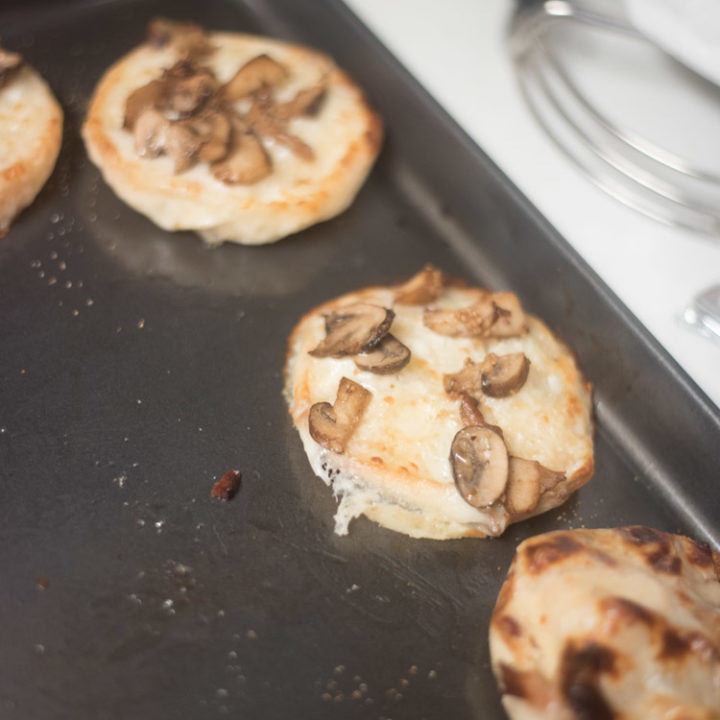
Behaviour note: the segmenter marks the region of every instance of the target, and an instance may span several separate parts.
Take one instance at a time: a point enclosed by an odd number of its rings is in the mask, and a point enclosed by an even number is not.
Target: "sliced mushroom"
[[[175,173],[180,173],[190,168],[195,162],[199,151],[203,143],[203,139],[196,129],[190,122],[172,122],[166,133],[165,153],[173,160]]]
[[[412,305],[423,305],[432,302],[442,293],[444,282],[443,272],[439,270],[428,263],[422,270],[398,288],[395,292],[395,302],[399,304]]]
[[[180,55],[198,57],[208,53],[212,48],[209,43],[208,37],[202,27],[192,22],[181,22],[173,21],[163,18],[155,18],[149,23],[145,42],[158,49],[173,45]]]
[[[285,121],[304,115],[309,116],[313,116],[318,113],[327,92],[327,86],[325,80],[308,88],[302,89],[290,100],[286,102],[277,104],[274,108],[273,113],[278,119]]]
[[[290,75],[286,68],[266,54],[262,54],[252,59],[242,66],[230,80],[222,86],[220,92],[224,98],[230,101],[236,101],[249,95],[259,90],[264,86],[276,86],[285,80]]]
[[[507,448],[503,439],[496,429],[486,425],[465,427],[454,436],[451,448],[450,458],[453,475],[457,488],[464,500],[476,508],[487,508],[497,501],[502,495],[507,485],[509,464]]]
[[[270,160],[259,139],[251,132],[240,132],[236,128],[233,133],[232,147],[229,156],[224,160],[218,163],[214,163],[210,168],[214,177],[229,185],[248,185],[256,183],[269,175],[272,169]]]
[[[505,501],[505,506],[509,513],[514,516],[524,515],[533,511],[537,506],[542,492],[553,488],[567,477],[564,473],[552,471],[537,462],[511,456],[509,464],[509,475]]]
[[[193,63],[187,60],[177,62],[173,67],[166,71],[161,79],[166,85],[160,108],[169,119],[182,119],[187,118],[200,109],[209,99],[217,89],[218,83],[213,73],[205,68],[197,69]]]
[[[492,326],[490,336],[493,337],[514,337],[526,333],[527,327],[525,315],[519,300],[515,294],[510,292],[498,292],[493,294],[493,300],[497,309],[497,317]]]
[[[326,326],[327,336],[309,354],[315,357],[342,357],[372,350],[388,332],[394,318],[394,312],[387,308],[367,303],[355,303],[338,309],[326,316]]]
[[[456,373],[443,375],[443,383],[445,392],[450,395],[458,395],[462,393],[478,396],[482,390],[482,378],[483,368],[482,364],[473,362],[470,358],[466,358],[464,367]]]
[[[309,417],[309,431],[312,438],[323,447],[335,453],[342,454],[345,450],[347,443],[359,424],[372,397],[372,393],[357,383],[343,376],[340,381],[334,405],[324,402],[316,403],[310,408]]]
[[[23,60],[20,54],[0,48],[0,88],[5,87],[17,73],[23,64]]]
[[[510,337],[520,335],[526,331],[526,320],[518,299],[514,294],[505,292],[495,294],[485,290],[473,305],[458,310],[440,309],[426,309],[423,318],[424,324],[434,332],[451,337]]]
[[[154,80],[149,83],[137,89],[130,94],[126,101],[123,128],[129,130],[133,130],[138,119],[145,110],[157,108],[160,104],[164,95],[166,86],[164,82],[160,80]]]
[[[207,109],[185,121],[178,121],[194,132],[200,144],[197,154],[197,161],[211,163],[224,159],[229,152],[231,136],[231,122],[227,114],[221,111]]]
[[[164,152],[167,144],[167,135],[171,124],[158,110],[148,109],[141,113],[135,124],[134,134],[135,150],[141,157],[155,158]]]
[[[497,318],[497,310],[492,298],[492,293],[484,291],[476,303],[467,307],[456,310],[444,309],[425,309],[423,316],[423,323],[430,329],[439,334],[452,337],[487,337],[490,329]]]
[[[403,344],[388,332],[370,352],[356,355],[353,359],[358,368],[377,374],[385,375],[398,372],[407,365],[411,357],[411,352],[408,347]]]
[[[489,353],[482,363],[481,386],[483,392],[488,396],[498,398],[505,397],[515,393],[526,383],[531,363],[524,353],[515,353],[499,356],[493,353]]]
[[[461,393],[460,414],[462,422],[466,426],[482,425],[486,424],[477,399],[466,393]]]
[[[268,137],[285,146],[299,158],[309,162],[313,160],[315,156],[311,147],[298,137],[288,132],[283,121],[274,115],[272,105],[261,98],[255,98],[247,115],[247,119],[255,131],[264,137]]]

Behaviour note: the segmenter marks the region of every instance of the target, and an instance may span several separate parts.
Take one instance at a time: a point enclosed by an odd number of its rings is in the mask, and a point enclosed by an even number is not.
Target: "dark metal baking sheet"
[[[0,16],[4,43],[21,51],[45,75],[66,109],[63,154],[49,184],[0,244],[0,718],[159,718],[232,716],[246,718],[503,718],[489,666],[486,637],[489,614],[517,542],[530,535],[555,528],[643,523],[715,542],[720,538],[720,497],[715,493],[720,425],[718,412],[478,148],[444,114],[342,4],[329,1],[115,1],[74,4],[13,3]],[[470,280],[517,291],[528,309],[542,316],[571,344],[594,387],[597,416],[596,478],[559,510],[510,528],[500,540],[412,541],[360,519],[343,539],[332,534],[333,503],[328,490],[312,475],[280,394],[286,337],[301,312],[328,298],[361,285],[390,282],[411,274],[427,261]],[[311,44],[332,53],[364,86],[387,123],[387,142],[370,180],[348,212],[272,247],[206,249],[192,233],[170,236],[122,204],[87,160],[78,132],[88,98],[102,70],[140,40],[147,19],[158,14],[195,19],[210,27],[259,32]],[[230,504],[209,498],[214,477],[233,466],[243,471],[243,489]]]

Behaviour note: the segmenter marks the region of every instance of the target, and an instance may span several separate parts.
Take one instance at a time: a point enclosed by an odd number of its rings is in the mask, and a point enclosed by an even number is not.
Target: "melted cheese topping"
[[[336,530],[344,534],[350,519],[362,513],[383,517],[383,524],[396,523],[401,531],[417,536],[446,537],[480,533],[499,535],[509,520],[501,504],[482,512],[466,503],[456,490],[449,460],[450,446],[455,435],[462,427],[458,400],[445,394],[442,375],[459,371],[467,358],[480,362],[489,351],[499,354],[525,352],[531,363],[527,382],[517,394],[506,398],[485,398],[481,408],[487,422],[501,426],[510,454],[537,461],[553,470],[566,472],[568,492],[592,462],[590,395],[570,355],[539,320],[529,317],[529,332],[522,337],[501,340],[445,337],[424,326],[422,307],[398,305],[390,332],[413,352],[409,364],[396,375],[377,375],[357,368],[352,358],[314,358],[307,353],[325,336],[323,312],[358,300],[393,307],[392,290],[370,289],[349,295],[314,311],[304,318],[293,336],[288,367],[290,409],[314,470],[327,482],[332,481],[335,493],[341,498]],[[318,401],[334,402],[338,385],[343,375],[357,382],[374,394],[369,406],[342,456],[328,452],[311,439],[307,428],[309,408]],[[468,289],[450,289],[433,305],[443,308],[457,308],[472,304],[476,292]],[[558,491],[556,505],[568,495]],[[399,512],[390,512],[385,505],[397,506]]]

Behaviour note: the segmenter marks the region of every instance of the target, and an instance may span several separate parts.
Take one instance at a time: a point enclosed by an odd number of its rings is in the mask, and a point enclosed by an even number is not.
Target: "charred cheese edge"
[[[592,476],[593,454],[590,390],[569,352],[536,317],[528,316],[529,332],[521,337],[503,339],[453,338],[437,334],[423,324],[423,306],[394,305],[392,289],[378,287],[354,292],[314,309],[302,319],[290,337],[286,370],[286,394],[293,420],[314,473],[330,485],[339,501],[335,532],[346,534],[350,520],[362,514],[382,525],[411,536],[441,539],[502,534],[510,518],[502,503],[482,511],[468,504],[456,489],[449,460],[450,447],[454,436],[462,427],[458,400],[445,394],[442,375],[459,371],[467,357],[480,361],[489,351],[500,354],[524,352],[531,362],[528,378],[522,390],[507,398],[485,398],[482,408],[486,421],[502,428],[510,454],[537,461],[553,470],[566,472],[566,480],[542,496],[534,515],[556,506]],[[358,369],[352,358],[315,358],[308,354],[325,336],[324,313],[355,302],[372,303],[394,309],[395,317],[389,332],[412,351],[410,363],[396,374],[380,375]],[[327,451],[309,436],[308,411],[315,402],[333,401],[341,377],[346,376],[372,392],[372,400],[343,454]],[[477,297],[477,289],[449,288],[433,303],[434,307],[456,309],[470,305]]]

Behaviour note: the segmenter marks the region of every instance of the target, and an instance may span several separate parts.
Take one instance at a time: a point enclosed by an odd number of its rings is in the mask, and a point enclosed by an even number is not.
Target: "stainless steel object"
[[[720,283],[705,290],[699,294],[685,311],[683,315],[684,321],[704,336],[714,340],[720,343]]]
[[[716,104],[718,91],[667,58],[631,24],[618,7],[613,15],[605,4],[602,11],[583,3],[566,0],[549,0],[534,7],[521,10],[515,15],[510,32],[510,49],[517,68],[522,90],[534,115],[558,147],[596,184],[618,200],[660,221],[702,232],[715,237],[720,236],[720,174],[713,171],[713,163],[704,164],[697,159],[669,149],[613,117],[595,101],[573,75],[573,55],[562,52],[563,44],[573,32],[577,59],[588,53],[582,42],[602,34],[610,54],[623,43],[632,43],[658,56],[661,71],[667,71],[693,93],[703,94]],[[648,72],[640,73],[637,65],[617,67],[625,76],[638,72],[638,87],[647,82]],[[676,112],[680,101],[669,94],[667,112]],[[594,61],[613,63],[613,57],[602,57],[597,52]],[[693,132],[680,122],[678,132]]]

